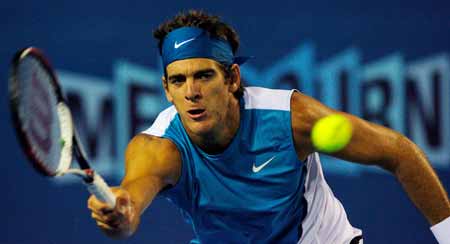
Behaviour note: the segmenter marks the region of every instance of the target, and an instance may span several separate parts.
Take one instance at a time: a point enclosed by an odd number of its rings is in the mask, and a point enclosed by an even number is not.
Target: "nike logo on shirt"
[[[257,168],[254,163],[252,169],[252,170],[255,174],[256,173],[260,171],[276,157],[277,156],[274,156],[259,166]]]
[[[189,39],[179,43],[178,44],[176,40],[176,43],[175,41],[174,48],[177,49],[181,46],[196,39],[196,37]]]

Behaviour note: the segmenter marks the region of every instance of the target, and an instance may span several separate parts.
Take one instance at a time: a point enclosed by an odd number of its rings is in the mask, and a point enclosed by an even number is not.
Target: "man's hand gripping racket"
[[[73,122],[70,109],[67,105],[57,78],[51,66],[40,50],[30,47],[20,51],[13,57],[9,85],[9,96],[13,122],[15,127],[17,136],[25,153],[36,170],[46,176],[57,177],[67,174],[71,174],[81,177],[89,190],[98,199],[113,208],[116,204],[116,198],[101,176],[90,168],[86,155]],[[80,167],[78,168],[70,168],[73,154]]]

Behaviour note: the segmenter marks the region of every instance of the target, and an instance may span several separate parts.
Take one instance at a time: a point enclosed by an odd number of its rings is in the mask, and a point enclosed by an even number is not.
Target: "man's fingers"
[[[120,213],[116,212],[112,212],[105,214],[101,212],[96,212],[92,211],[92,215],[91,213],[92,218],[100,220],[103,222],[109,222],[117,220],[121,220],[124,219],[124,215]]]
[[[94,196],[91,196],[88,200],[88,206],[87,206],[91,211],[99,213],[107,214],[114,211],[114,208],[112,208],[108,205],[107,204],[100,201]]]
[[[93,213],[92,211],[91,216],[94,220],[103,222],[105,221],[103,216],[98,214],[94,212]]]
[[[103,225],[107,225],[113,228],[117,228],[123,221],[123,216],[119,216],[111,214],[109,215],[100,215],[96,213],[92,212],[91,217],[98,223],[102,223]]]
[[[122,205],[118,204],[114,209],[102,203],[97,203],[98,200],[88,200],[88,207],[91,211],[91,217],[97,221],[110,226],[115,227],[122,223],[126,223],[126,217],[127,209],[126,211],[128,201],[119,201]]]
[[[96,215],[109,215],[114,213],[114,209],[109,208],[105,207],[107,208],[90,208],[90,207],[88,208],[92,211],[91,212],[98,214]]]
[[[105,230],[113,231],[117,230],[117,228],[109,225],[102,222],[97,221],[97,225],[101,228]]]
[[[91,217],[95,220],[97,224],[102,230],[107,231],[116,231],[123,228],[127,228],[130,224],[131,220],[134,215],[132,211],[132,203],[129,194],[125,191],[118,188],[111,188],[116,197],[116,206],[112,208],[105,203],[98,200],[95,196],[91,195],[87,202],[88,207],[91,211]]]
[[[126,214],[129,210],[130,206],[129,202],[130,203],[129,199],[124,197],[118,197],[116,200],[116,210],[121,213],[124,214]]]

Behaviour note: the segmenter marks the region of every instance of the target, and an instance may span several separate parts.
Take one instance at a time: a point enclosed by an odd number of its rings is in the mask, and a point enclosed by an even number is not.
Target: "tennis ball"
[[[311,135],[311,139],[313,144],[316,149],[322,152],[327,153],[333,153],[339,151],[345,147],[349,142],[352,136],[352,125],[350,121],[345,116],[338,114],[334,114],[326,116],[320,119],[314,124]]]

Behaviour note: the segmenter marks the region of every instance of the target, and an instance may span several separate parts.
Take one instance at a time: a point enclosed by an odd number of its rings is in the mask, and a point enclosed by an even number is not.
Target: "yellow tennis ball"
[[[352,125],[350,121],[345,116],[338,114],[333,114],[322,118],[315,123],[312,130],[311,137],[314,147],[318,150],[322,152],[329,153],[333,153],[341,150],[349,143],[352,136]]]

